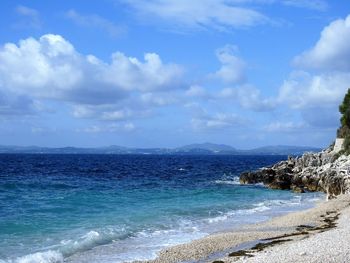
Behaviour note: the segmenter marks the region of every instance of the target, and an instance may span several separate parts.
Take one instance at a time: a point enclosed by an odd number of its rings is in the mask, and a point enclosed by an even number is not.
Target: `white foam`
[[[74,246],[81,249],[87,249],[94,245],[97,242],[102,239],[101,234],[96,231],[89,231],[88,233],[82,236],[79,240],[75,241],[74,242]]]
[[[213,181],[215,182],[213,183],[220,184],[235,185],[239,185],[241,184],[239,178],[239,176],[229,173],[229,174],[224,173],[221,179]],[[255,184],[249,184],[252,185],[266,187],[263,183],[257,183]]]
[[[185,227],[179,227],[175,229],[154,230],[146,229],[129,238],[116,241],[107,245],[94,247],[93,249],[85,251],[81,253],[77,253],[65,259],[65,262],[69,263],[78,262],[86,262],[86,259],[89,259],[89,262],[95,262],[106,263],[129,262],[137,260],[149,260],[157,258],[157,253],[162,249],[166,247],[189,242],[194,239],[200,238],[206,236],[208,233],[203,232],[192,226],[189,226],[187,222]]]
[[[193,220],[187,219],[179,219],[175,227],[171,229],[154,230],[148,229],[141,231],[133,237],[123,240],[118,240],[106,246],[99,246],[87,251],[72,256],[67,262],[76,262],[77,257],[88,258],[93,262],[127,262],[135,260],[147,260],[154,259],[159,251],[166,247],[188,242],[195,239],[200,238],[217,231],[231,229],[242,224],[260,222],[274,216],[276,211],[281,213],[295,209],[306,203],[310,202],[308,197],[303,200],[302,195],[297,195],[290,199],[265,200],[267,201],[257,203],[250,208],[230,211],[220,213],[216,216],[209,218]],[[94,242],[99,241],[103,233],[92,231],[85,235],[85,239]]]
[[[112,242],[114,233],[104,233],[102,234],[96,231],[89,231],[89,232],[81,236],[79,239],[75,240],[65,240],[61,241],[61,245],[60,250],[64,256],[68,256],[77,252],[80,252],[88,250],[93,248],[98,245],[106,244]]]
[[[39,252],[32,254],[27,255],[22,257],[17,258],[15,261],[9,261],[9,263],[56,263],[63,263],[63,255],[60,253],[56,251],[48,250],[50,251],[43,252]]]
[[[279,212],[287,211],[301,208],[302,205],[304,207],[315,202],[320,199],[316,197],[311,198],[306,196],[297,195],[290,199],[280,199],[268,200],[254,204],[252,208],[242,209],[230,211],[208,219],[203,221],[210,224],[214,224],[234,222],[240,224],[246,215],[255,215],[255,217],[250,217],[251,219],[255,218],[259,222],[261,217],[264,220],[269,217],[274,216],[276,211]]]
[[[240,184],[239,179],[239,177],[230,175],[223,174],[225,175],[219,180],[217,180],[213,181],[217,184],[223,184],[234,185],[238,185]]]
[[[189,219],[184,219],[177,220],[176,225],[171,229],[146,229],[126,239],[118,239],[119,230],[111,229],[94,231],[90,231],[75,240],[62,240],[60,244],[56,246],[48,248],[48,252],[40,252],[21,257],[11,261],[0,261],[0,263],[56,263],[69,262],[76,262],[88,259],[92,262],[122,262],[134,260],[148,260],[156,257],[158,252],[163,248],[170,246],[188,242],[194,239],[205,236],[214,231],[229,229],[240,225],[244,223],[258,222],[266,219],[274,215],[275,211],[286,211],[315,201],[316,197],[310,198],[303,195],[294,195],[292,199],[268,200],[257,203],[249,208],[224,212],[222,212],[213,217],[193,220]],[[102,244],[106,246],[99,246]]]
[[[100,233],[96,231],[90,231],[80,237],[76,240],[61,240],[60,244],[45,248],[50,250],[43,252],[39,252],[31,254],[26,255],[18,258],[5,261],[0,261],[0,263],[59,263],[63,262],[65,257],[72,255],[78,252],[83,252],[102,244],[106,244],[112,241],[112,237],[116,235],[116,233],[112,231],[109,233]]]
[[[216,180],[215,183],[218,184],[223,184],[234,185],[238,185],[240,184],[238,180],[238,182],[234,180]]]
[[[211,224],[211,223],[215,223],[223,221],[226,221],[228,219],[228,215],[221,215],[223,216],[219,216],[212,218],[207,219],[207,222]]]

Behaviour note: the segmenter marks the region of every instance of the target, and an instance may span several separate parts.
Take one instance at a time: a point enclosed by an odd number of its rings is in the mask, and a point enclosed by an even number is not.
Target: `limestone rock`
[[[277,163],[271,167],[266,167],[254,172],[245,172],[240,175],[240,184],[250,184],[263,183],[273,189],[292,190],[295,192],[301,193],[306,191],[322,191],[327,193],[328,198],[332,198],[340,194],[346,193],[350,193],[350,157],[343,155],[337,158],[333,150],[333,146],[332,146],[318,153],[308,153],[296,158],[289,156],[288,160]]]

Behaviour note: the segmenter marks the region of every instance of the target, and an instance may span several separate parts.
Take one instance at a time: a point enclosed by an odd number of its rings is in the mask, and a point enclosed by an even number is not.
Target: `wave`
[[[83,252],[94,248],[101,245],[105,245],[111,243],[116,239],[122,238],[121,231],[116,231],[112,230],[108,231],[100,231],[100,232],[92,230],[81,236],[76,240],[63,240],[58,244],[48,247],[46,247],[47,251],[39,252],[34,253],[19,257],[15,259],[9,259],[5,261],[0,259],[0,263],[59,263],[64,262],[64,259],[79,252]]]
[[[222,231],[248,223],[263,221],[277,214],[292,210],[296,210],[308,204],[313,203],[320,198],[314,197],[308,197],[301,195],[296,195],[290,199],[274,199],[256,203],[245,209],[241,209],[224,212],[219,213],[215,216],[204,218],[179,218],[174,225],[164,225],[157,229],[154,227],[133,232],[129,229],[109,229],[91,230],[74,240],[73,239],[63,240],[58,245],[47,247],[47,251],[34,253],[8,261],[0,261],[0,263],[48,263],[79,262],[87,259],[91,262],[101,262],[101,258],[107,259],[102,262],[121,262],[136,260],[146,260],[155,258],[160,250],[166,247],[188,242],[194,239],[200,238],[217,231]]]
[[[217,180],[214,181],[215,184],[221,184],[234,185],[238,185],[240,184],[239,179],[239,177],[230,173],[228,174],[224,173],[221,179]]]
[[[239,178],[240,177],[234,174],[229,173],[229,174],[224,173],[224,174],[221,179],[215,180],[214,183],[217,184],[235,185],[241,185]],[[251,185],[260,186],[266,186],[262,183],[256,183]]]
[[[188,242],[206,236],[207,234],[200,231],[195,227],[188,225],[188,222],[182,222],[188,226],[162,230],[146,229],[142,230],[136,233],[129,238],[115,241],[105,246],[98,246],[92,249],[84,251],[83,253],[76,253],[64,260],[68,263],[79,262],[90,262],[111,262],[115,263],[120,262],[129,262],[137,260],[151,260],[156,258],[160,250],[166,247]]]
[[[123,251],[114,262],[122,262],[136,260],[148,260],[156,257],[157,253],[163,248],[188,242],[205,236],[211,233],[222,230],[232,229],[232,227],[238,227],[243,223],[259,222],[269,218],[280,212],[300,209],[302,205],[312,204],[317,198],[304,197],[301,195],[296,195],[290,199],[276,199],[263,201],[255,204],[248,208],[223,212],[216,216],[208,218],[197,219],[193,218],[182,218],[178,220],[176,224],[167,229],[145,229],[135,233],[131,237],[114,242],[111,246],[111,253],[116,253],[116,247],[126,247],[128,251]],[[97,235],[97,233],[90,232],[87,236],[93,241],[96,242],[101,239],[103,235]],[[95,250],[92,254],[99,254]],[[107,253],[105,250],[99,253]],[[246,218],[249,214],[249,219]],[[163,227],[170,227],[169,225]]]
[[[268,200],[254,204],[252,208],[250,208],[235,210],[223,213],[217,216],[205,219],[205,222],[212,224],[232,220],[239,222],[244,219],[247,215],[255,215],[255,221],[260,221],[259,218],[260,214],[265,216],[261,220],[266,220],[265,214],[267,217],[271,217],[280,212],[299,209],[306,208],[310,206],[321,199],[321,195],[312,198],[308,197],[304,197],[301,195],[296,195],[291,199],[278,199]]]
[[[77,240],[65,240],[61,241],[62,248],[61,249],[62,253],[66,256],[68,256],[73,254],[77,252],[81,252],[87,250],[88,250],[98,245],[102,245],[107,244],[111,241],[111,237],[107,235],[103,235],[96,231],[89,231],[88,233],[82,236]]]
[[[34,254],[29,254],[18,258],[14,260],[7,260],[9,261],[0,260],[0,263],[62,263],[64,262],[64,258],[62,254],[60,252],[49,250],[49,251],[33,253]]]
[[[239,178],[237,177],[235,178],[233,179],[235,180],[216,180],[214,181],[216,184],[220,184],[235,185],[240,185]]]

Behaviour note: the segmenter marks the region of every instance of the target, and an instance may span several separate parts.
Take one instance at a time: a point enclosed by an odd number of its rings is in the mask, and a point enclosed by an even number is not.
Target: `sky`
[[[286,145],[327,147],[334,139],[339,122],[338,107],[350,85],[350,2],[341,0],[106,0],[95,1],[75,0],[28,1],[1,0],[0,8],[0,145],[8,145],[61,147],[65,146],[92,147],[115,145],[134,147],[175,147],[193,143],[209,142],[227,144],[237,148],[246,149],[267,145]]]

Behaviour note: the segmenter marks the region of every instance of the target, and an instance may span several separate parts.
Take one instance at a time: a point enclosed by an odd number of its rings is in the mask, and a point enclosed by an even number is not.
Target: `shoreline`
[[[262,257],[268,252],[275,256],[273,253],[278,253],[279,246],[288,247],[292,245],[297,246],[302,241],[310,239],[318,239],[321,233],[327,233],[334,230],[338,230],[337,225],[340,219],[344,221],[343,217],[350,217],[350,195],[340,195],[335,199],[316,202],[315,207],[305,210],[293,212],[285,215],[274,217],[264,222],[242,226],[241,228],[221,233],[212,234],[200,239],[195,240],[191,242],[166,248],[161,251],[156,259],[144,261],[134,261],[134,263],[138,262],[149,263],[167,263],[184,262],[188,263],[201,262],[214,262],[219,263],[242,262],[268,262],[263,259],[256,261],[258,257]],[[295,257],[290,254],[291,262],[304,262],[306,254],[300,253],[303,261],[296,261]],[[326,255],[328,251],[319,251]],[[274,262],[289,262],[284,260]],[[283,253],[285,249],[279,252]],[[338,239],[335,235],[334,239]]]
[[[210,218],[215,220],[211,223],[206,223],[206,227],[200,230],[197,228],[198,233],[203,233],[200,235],[196,234],[190,237],[178,240],[179,236],[176,236],[174,240],[172,236],[168,236],[158,235],[155,237],[150,236],[130,244],[129,250],[135,256],[127,258],[116,257],[115,262],[153,262],[161,251],[177,245],[186,244],[199,239],[218,234],[240,230],[242,226],[251,225],[266,222],[271,219],[277,217],[290,213],[307,210],[313,207],[319,202],[325,200],[326,196],[321,193],[296,194],[290,192],[291,196],[287,199],[283,198],[262,201],[252,208],[241,210],[236,210],[237,214],[233,216],[235,224],[231,221],[229,213],[219,216],[229,218],[216,220],[216,217]],[[100,258],[107,258],[108,260],[103,262],[113,262],[114,257],[119,255],[115,253],[118,245],[123,247],[123,244],[112,243],[105,246],[98,246],[86,251],[76,253],[66,258],[64,262],[91,262],[89,261],[84,261],[86,257],[90,260],[98,262]],[[227,255],[221,251],[217,254],[209,256],[214,259]],[[253,213],[246,213],[243,218],[239,211],[251,212]],[[277,201],[278,204],[271,205],[269,201]],[[272,191],[265,187],[259,186],[259,188],[263,188],[272,193]],[[240,189],[248,186],[240,185]],[[164,237],[167,241],[164,244]],[[204,221],[209,221],[208,218]],[[193,235],[193,233],[187,233]],[[159,262],[163,262],[161,259]]]

